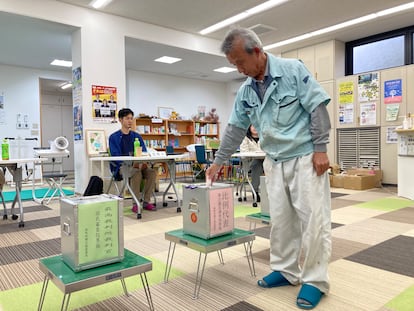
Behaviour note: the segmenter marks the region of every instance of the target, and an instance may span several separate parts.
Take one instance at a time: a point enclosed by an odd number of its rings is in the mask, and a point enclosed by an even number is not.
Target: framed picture
[[[174,110],[173,108],[167,107],[158,107],[158,114],[159,118],[165,119],[169,119],[171,115]]]
[[[103,153],[107,153],[107,144],[106,140],[105,131],[101,129],[90,129],[86,130],[86,140],[87,152],[89,156],[99,155]]]

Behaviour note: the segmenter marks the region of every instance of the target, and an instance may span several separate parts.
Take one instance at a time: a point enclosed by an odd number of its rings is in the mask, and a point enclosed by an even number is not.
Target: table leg
[[[219,262],[223,265],[224,265],[224,258],[222,252],[222,250],[217,250],[217,253],[219,258]]]
[[[20,213],[20,221],[18,226],[20,227],[24,227],[24,213],[22,204],[21,199],[22,178],[22,168],[17,166],[12,168],[8,167],[11,174],[12,174],[14,183],[15,183],[15,192],[16,192],[14,200],[12,204],[11,211],[13,211],[16,203],[18,204]],[[13,216],[11,218],[15,219]]]
[[[124,183],[123,189],[127,188],[132,197],[134,202],[136,203],[138,208],[137,213],[137,219],[141,219],[142,218],[141,209],[141,205],[130,185],[129,178],[131,177],[133,168],[133,164],[132,162],[124,161],[124,162],[121,166],[121,172],[123,177]]]
[[[168,281],[172,265],[175,249],[176,243],[170,242],[169,247],[167,258],[166,268],[164,276],[164,283],[167,283]],[[171,258],[170,256],[171,254]]]
[[[71,295],[70,293],[68,294],[65,293],[62,301],[61,310],[62,311],[64,310],[67,311],[68,309],[69,304]]]
[[[120,280],[124,291],[124,294],[128,297],[129,297],[129,293],[128,293],[126,285],[125,280],[124,278],[120,278],[122,279]]]
[[[168,185],[163,194],[163,206],[167,206],[168,204],[167,200],[166,202],[166,197],[168,193],[168,190],[172,187],[176,197],[178,205],[180,205],[180,201],[179,199],[177,190],[175,185],[176,173],[175,160],[170,160],[166,162],[169,172],[170,180]],[[181,206],[178,206],[177,211],[181,210]]]
[[[201,269],[201,273],[200,270],[201,258],[202,254],[200,251],[199,256],[198,265],[196,277],[195,286],[193,297],[193,299],[198,299],[199,297],[199,292],[201,287],[203,275],[204,273],[206,260],[208,254],[206,253],[204,254],[204,258]]]
[[[47,274],[46,274],[44,278],[44,279],[41,292],[40,298],[38,306],[38,311],[41,311],[43,306],[44,301],[49,281]]]
[[[154,310],[154,307],[151,294],[150,291],[150,289],[146,275],[146,273],[141,273],[140,275],[142,283],[145,293],[149,307],[149,308],[151,311]]]
[[[254,262],[253,256],[252,249],[253,242],[251,241],[249,242],[244,243],[244,245],[246,256],[248,263],[251,276],[256,276]]]

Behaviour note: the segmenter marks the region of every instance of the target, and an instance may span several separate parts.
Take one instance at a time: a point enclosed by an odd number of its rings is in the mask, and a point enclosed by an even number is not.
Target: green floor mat
[[[32,189],[21,190],[21,200],[33,200]],[[14,199],[15,195],[15,191],[4,191],[3,194],[6,203],[7,202],[12,202]],[[35,190],[35,194],[36,198],[43,198],[46,193],[48,188],[40,188]],[[73,195],[74,191],[70,189],[63,189],[64,193],[67,195]],[[49,197],[53,194],[52,190],[51,193],[47,196]],[[58,191],[55,195],[55,196],[59,196],[59,195]]]
[[[260,207],[252,207],[252,205],[236,205],[234,208],[234,217],[244,217],[247,215],[260,212]]]
[[[386,304],[386,306],[389,310],[396,311],[411,311],[413,310],[414,302],[414,286],[411,286],[403,292]]]
[[[358,207],[371,209],[383,211],[392,211],[411,206],[414,206],[414,201],[402,198],[398,198],[392,197],[390,198],[385,198],[371,201],[363,203],[357,204],[354,206]]]
[[[0,299],[2,311],[19,311],[23,310],[28,311],[37,309],[38,304],[42,287],[42,282],[34,284],[0,292]],[[72,310],[117,296],[123,295],[123,288],[119,280],[76,292],[71,295],[69,309]],[[44,301],[43,310],[60,310],[63,297],[63,293],[50,281]],[[153,267],[152,271],[146,273],[149,286],[164,282],[165,263],[158,260],[147,257],[145,257],[152,261]],[[139,274],[125,279],[128,292],[134,291],[138,289],[142,289],[142,283]],[[184,273],[172,267],[169,277],[169,280],[182,276]],[[24,301],[16,298],[17,297],[24,297]],[[146,300],[142,303],[146,304]]]

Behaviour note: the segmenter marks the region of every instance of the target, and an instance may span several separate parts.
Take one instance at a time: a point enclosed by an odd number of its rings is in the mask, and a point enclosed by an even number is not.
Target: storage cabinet
[[[344,68],[339,65],[344,63],[344,50],[343,43],[333,40],[311,46],[282,53],[282,57],[287,58],[297,58],[301,60],[312,74],[318,81],[329,81],[344,75]]]

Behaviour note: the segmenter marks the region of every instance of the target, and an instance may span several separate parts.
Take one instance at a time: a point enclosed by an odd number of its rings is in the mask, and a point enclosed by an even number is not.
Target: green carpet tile
[[[26,311],[37,310],[39,300],[42,286],[42,282],[13,289],[0,292],[0,299],[2,306],[2,311],[19,311],[24,310]],[[123,289],[120,281],[116,281],[93,287],[73,293],[70,298],[69,309],[73,310],[113,297],[123,295]],[[44,300],[43,310],[59,310],[63,299],[63,293],[50,281]],[[147,257],[147,259],[151,260],[153,265],[153,270],[146,273],[149,285],[164,283],[165,263],[158,260]],[[128,292],[132,292],[136,290],[142,289],[142,283],[140,277],[137,275],[125,279]],[[170,272],[169,279],[170,280],[183,276],[184,273],[172,267]],[[21,300],[15,297],[24,297],[24,308]]]
[[[26,189],[21,191],[21,200],[31,200],[33,199],[32,190],[33,189]],[[4,198],[6,202],[12,202],[14,199],[15,195],[15,191],[4,191],[3,194]],[[35,196],[38,198],[43,198],[46,193],[48,188],[38,188],[40,189],[35,189]],[[74,191],[70,189],[63,189],[64,193],[67,195],[73,195]],[[51,193],[47,196],[49,197],[53,194],[52,190]],[[59,193],[56,193],[55,196],[59,196]]]

